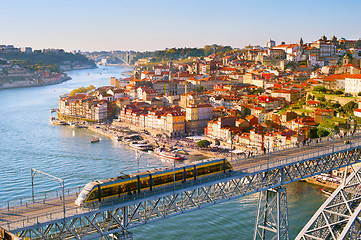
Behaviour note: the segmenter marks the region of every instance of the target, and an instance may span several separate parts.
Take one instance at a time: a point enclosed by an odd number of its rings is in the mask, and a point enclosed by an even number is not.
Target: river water
[[[136,171],[137,165],[135,158],[135,151],[106,137],[98,135],[86,129],[73,129],[67,126],[51,126],[49,122],[50,114],[49,109],[58,107],[59,96],[69,92],[75,88],[88,86],[92,84],[98,87],[110,84],[110,77],[125,77],[121,74],[132,69],[118,66],[102,66],[96,69],[72,71],[68,73],[72,80],[56,85],[41,87],[0,90],[0,197],[0,202],[31,196],[31,178],[30,169],[34,168],[64,179],[66,188],[71,187],[81,186],[94,179],[102,179],[116,176],[121,172],[128,173]],[[135,239],[206,239],[210,240],[227,239],[252,239],[257,209],[258,194],[249,196],[213,206],[132,229]],[[290,228],[290,240],[294,238],[326,198],[318,191],[317,187],[306,183],[294,183],[287,186],[287,192]],[[58,183],[38,174],[35,178],[35,193],[43,193],[60,189]],[[140,170],[170,165],[166,162],[161,161],[153,155],[145,154],[140,159]],[[90,144],[90,140],[94,135],[102,138],[98,144]]]

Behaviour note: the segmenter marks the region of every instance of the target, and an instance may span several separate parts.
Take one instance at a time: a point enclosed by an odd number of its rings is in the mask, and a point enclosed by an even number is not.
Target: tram
[[[174,184],[174,174],[173,169],[155,169],[153,170],[139,173],[131,174],[103,180],[90,182],[86,184],[76,199],[75,204],[79,206],[90,206],[94,204],[102,204],[119,198],[123,195],[136,195],[137,193],[141,193],[145,191],[153,191],[163,187]],[[175,183],[180,182],[184,183],[188,181],[195,181],[208,175],[230,172],[234,169],[227,159],[210,159],[196,162],[191,165],[185,165],[175,168]]]

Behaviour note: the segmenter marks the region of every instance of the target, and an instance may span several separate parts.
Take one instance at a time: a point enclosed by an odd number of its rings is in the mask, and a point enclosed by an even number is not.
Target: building
[[[361,74],[353,74],[351,75],[347,75],[349,76],[345,77],[345,93],[349,93],[355,95],[357,95],[360,91],[361,93]]]
[[[25,48],[21,48],[21,52],[26,53],[32,53],[33,52],[31,47],[23,47]]]
[[[199,134],[204,132],[204,128],[207,127],[207,123],[213,118],[213,108],[211,104],[207,103],[203,104],[188,105],[186,108],[186,133],[191,134]]]
[[[314,122],[318,124],[322,122],[325,119],[332,119],[334,115],[334,110],[330,109],[329,110],[327,109],[315,109],[315,113]]]
[[[227,116],[225,117],[220,117],[216,120],[209,121],[207,124],[207,126],[204,131],[205,131],[205,136],[215,139],[221,140],[223,141],[227,141],[227,136],[224,135],[222,129],[224,129],[226,127],[234,127],[236,123],[236,119],[235,117]]]
[[[284,98],[287,102],[291,102],[295,101],[300,98],[300,91],[296,90],[282,89],[278,89],[280,90],[275,90],[271,92],[271,96],[276,98],[279,97]]]

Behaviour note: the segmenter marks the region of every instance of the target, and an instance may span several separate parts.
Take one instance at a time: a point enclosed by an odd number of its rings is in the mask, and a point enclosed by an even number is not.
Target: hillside
[[[57,53],[49,52],[35,52],[31,53],[13,52],[15,53],[0,52],[0,58],[4,59],[12,63],[20,65],[28,69],[33,70],[38,70],[47,69],[53,72],[59,72],[76,69],[87,68],[96,68],[94,61],[90,60],[84,56],[80,54],[76,54],[64,52]]]

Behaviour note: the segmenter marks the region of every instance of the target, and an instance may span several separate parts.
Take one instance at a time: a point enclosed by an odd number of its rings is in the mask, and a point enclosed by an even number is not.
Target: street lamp
[[[139,161],[141,157],[146,153],[144,152],[138,155],[138,151],[136,151],[136,155],[137,165],[137,171],[139,174],[140,170],[139,172],[139,167],[140,161]]]
[[[53,180],[57,181],[62,189],[63,201],[63,212],[64,224],[65,222],[66,213],[65,202],[65,195],[64,184],[64,180],[49,174],[41,171],[37,169],[31,168],[32,187],[32,198],[33,202],[35,202],[34,193],[34,178],[37,173],[41,175],[43,175]]]
[[[269,171],[269,167],[270,157],[270,140],[268,140],[268,149],[267,147],[268,151],[268,166],[267,164],[268,168],[268,172]]]
[[[173,180],[174,180],[173,183],[173,195],[175,195],[175,184],[176,180],[175,173],[175,163],[176,163],[174,158],[173,160],[173,164],[172,164],[170,160],[168,158],[169,163],[172,165],[173,165]]]

